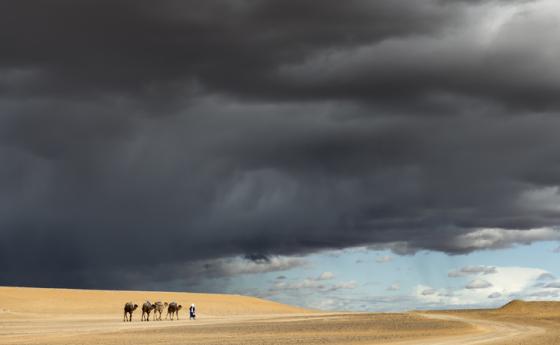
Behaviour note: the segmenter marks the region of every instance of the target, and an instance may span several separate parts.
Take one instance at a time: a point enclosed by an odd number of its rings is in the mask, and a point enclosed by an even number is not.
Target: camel
[[[159,320],[161,321],[162,314],[164,310],[164,308],[168,306],[168,304],[169,303],[165,302],[158,301],[153,304],[154,306],[154,315],[152,320]],[[159,313],[159,317],[158,315]]]
[[[138,305],[131,302],[127,302],[124,307],[124,317],[123,321],[127,321],[131,322],[132,318],[132,312],[138,308]],[[129,314],[129,318],[127,318],[127,314]]]
[[[168,313],[167,311],[166,320],[169,315],[171,315],[170,318],[172,321],[175,313],[176,316],[178,321],[179,319],[179,311],[182,307],[182,305],[179,305],[175,302],[171,302],[168,306]]]
[[[142,317],[141,321],[149,321],[149,318],[151,311],[155,309],[155,305],[150,303],[151,302],[147,301],[143,304],[142,309]]]

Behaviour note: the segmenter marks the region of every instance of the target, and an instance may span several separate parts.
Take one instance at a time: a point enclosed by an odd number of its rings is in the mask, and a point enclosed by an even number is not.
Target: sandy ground
[[[0,344],[172,344],[402,344],[436,345],[507,344],[560,344],[560,306],[553,303],[546,307],[521,303],[507,306],[502,310],[360,314],[354,313],[321,313],[249,297],[225,295],[126,291],[103,291],[19,288],[0,287]],[[140,322],[141,311],[135,311],[132,323],[122,322],[122,307],[125,302],[132,301],[140,305],[146,299],[152,300],[175,301],[184,305],[197,304],[200,317],[195,321],[188,320],[186,310],[180,312],[180,321],[160,321]]]
[[[513,301],[502,308],[493,310],[450,311],[448,312],[429,313],[432,315],[444,315],[469,320],[481,320],[509,328],[506,332],[513,336],[500,337],[488,343],[494,345],[555,345],[560,344],[560,302],[533,302]]]

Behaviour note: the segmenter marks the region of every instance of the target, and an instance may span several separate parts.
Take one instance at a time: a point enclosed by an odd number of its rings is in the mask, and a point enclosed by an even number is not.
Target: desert
[[[513,301],[499,309],[475,310],[419,311],[401,313],[374,313],[324,312],[299,308],[251,297],[232,295],[145,291],[117,291],[0,287],[0,343],[5,344],[173,344],[401,344],[437,344],[441,345],[462,344],[557,344],[560,340],[560,333],[557,326],[560,322],[560,302],[533,302]],[[131,322],[123,322],[123,306],[128,300],[140,304],[146,299],[171,301],[175,300],[185,305],[195,302],[199,310],[196,320],[189,320],[187,310],[181,310],[178,321],[169,320],[141,322],[141,311],[135,311]]]

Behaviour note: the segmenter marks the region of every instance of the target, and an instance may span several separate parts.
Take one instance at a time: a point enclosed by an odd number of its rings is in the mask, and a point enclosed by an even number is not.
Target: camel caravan
[[[141,321],[149,321],[150,315],[153,311],[152,321],[162,321],[162,314],[167,307],[166,319],[174,320],[175,318],[179,321],[179,312],[183,306],[174,301],[170,303],[158,301],[152,304],[150,301],[146,301],[141,308],[142,312]],[[131,322],[133,313],[139,306],[131,302],[127,302],[124,306],[124,313],[123,322]],[[189,311],[189,319],[194,320],[196,319],[196,309],[194,304],[191,304]]]

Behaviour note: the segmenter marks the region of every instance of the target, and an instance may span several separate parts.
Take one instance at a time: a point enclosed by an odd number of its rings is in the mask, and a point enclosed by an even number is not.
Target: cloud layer
[[[559,238],[560,210],[558,145],[560,98],[558,4],[554,1],[323,1],[320,6],[313,1],[159,1],[157,7],[146,1],[57,1],[26,3],[2,2],[0,8],[0,143],[0,284],[82,287],[130,287],[139,280],[164,281],[176,270],[198,273],[200,263],[245,255],[249,266],[243,269],[222,262],[220,274],[245,274],[264,265],[284,267],[301,263],[273,261],[275,257],[360,245],[385,247],[403,254],[425,249],[455,254]]]
[[[527,300],[557,299],[559,295],[555,287],[556,280],[551,274],[541,269],[522,267],[493,267],[493,273],[487,274],[482,271],[471,274],[476,277],[471,280],[462,288],[441,289],[434,289],[421,285],[417,286],[413,294],[417,301],[417,305],[422,305],[426,308],[457,306],[500,306],[512,300],[521,298]],[[541,283],[543,275],[553,280],[545,284]],[[434,292],[429,294],[424,293],[428,289]],[[462,269],[457,269],[456,273],[466,268],[473,268],[469,266]]]

